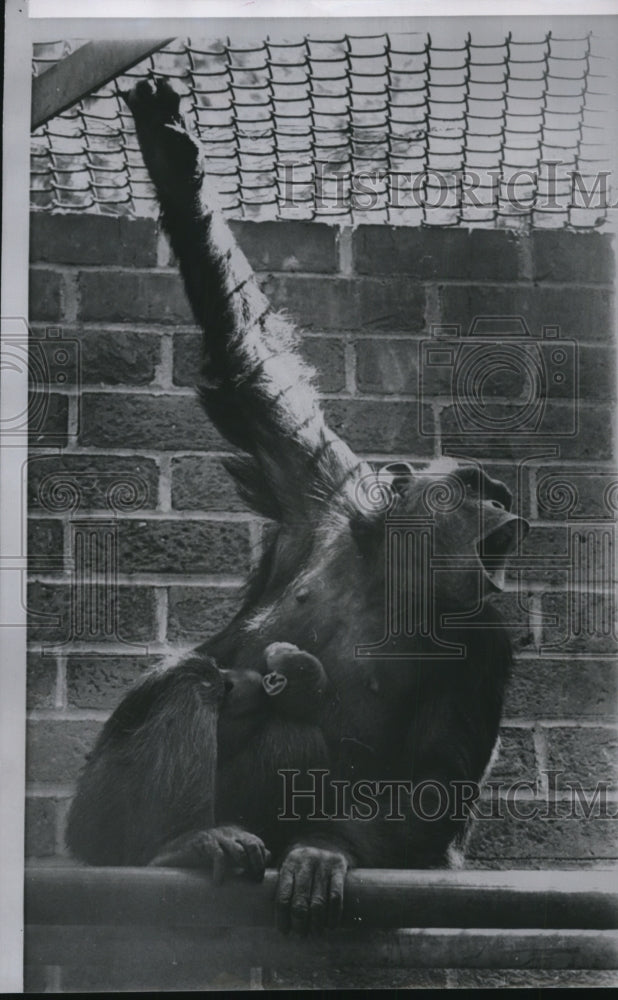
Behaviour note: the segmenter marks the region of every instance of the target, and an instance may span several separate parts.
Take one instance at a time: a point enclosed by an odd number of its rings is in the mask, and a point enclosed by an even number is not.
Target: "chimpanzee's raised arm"
[[[194,315],[204,332],[200,395],[207,413],[226,438],[253,457],[231,461],[229,465],[247,499],[261,512],[281,520],[300,515],[316,493],[323,499],[338,489],[358,461],[346,446],[326,425],[311,381],[312,373],[295,351],[293,327],[270,307],[218,207],[216,195],[210,188],[203,169],[203,152],[197,140],[189,134],[179,110],[179,97],[165,81],[141,81],[125,97],[135,119],[138,141],[162,209],[162,222],[177,258]]]

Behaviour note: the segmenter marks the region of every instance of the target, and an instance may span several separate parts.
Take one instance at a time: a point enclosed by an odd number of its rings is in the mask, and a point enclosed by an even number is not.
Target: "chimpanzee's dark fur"
[[[206,190],[199,146],[187,132],[178,111],[178,99],[168,85],[143,82],[128,95],[142,152],[161,204],[163,222],[181,270],[196,319],[205,331],[200,394],[208,416],[242,453],[228,467],[254,509],[276,520],[277,530],[249,586],[244,605],[231,624],[176,667],[149,678],[126,697],[106,725],[81,778],[70,816],[67,842],[75,855],[93,864],[221,864],[227,859],[259,878],[270,853],[281,868],[277,901],[281,925],[301,929],[339,922],[345,873],[349,866],[422,867],[446,865],[448,848],[461,839],[464,819],[445,817],[432,823],[412,814],[404,798],[405,821],[385,819],[386,802],[376,820],[277,821],[283,789],[279,769],[298,768],[300,785],[308,786],[307,769],[326,767],[334,780],[430,779],[444,783],[451,801],[453,780],[480,781],[496,741],[511,649],[497,614],[481,603],[477,540],[516,524],[505,487],[470,469],[454,473],[465,497],[453,510],[434,514],[436,556],[468,558],[468,563],[438,575],[433,591],[439,611],[469,611],[477,616],[467,628],[442,630],[443,639],[465,647],[464,659],[431,659],[431,640],[415,635],[392,638],[387,656],[358,658],[356,647],[377,642],[384,636],[385,509],[362,503],[362,484],[376,482],[374,469],[356,457],[325,424],[307,369],[295,354],[290,325],[270,308]],[[236,717],[224,672],[264,671],[264,650],[278,641],[293,643],[320,658],[328,677],[328,690],[316,720],[306,721],[258,712]],[[427,475],[405,476],[400,465],[386,475],[399,513],[421,514]]]

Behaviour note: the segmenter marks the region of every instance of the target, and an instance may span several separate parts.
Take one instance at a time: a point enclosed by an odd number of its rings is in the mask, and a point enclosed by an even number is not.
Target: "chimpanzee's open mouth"
[[[526,522],[514,517],[481,539],[477,544],[477,552],[484,571],[485,577],[490,589],[496,591],[503,591],[505,583],[505,571],[507,558],[516,548],[518,536],[526,533],[527,527]]]

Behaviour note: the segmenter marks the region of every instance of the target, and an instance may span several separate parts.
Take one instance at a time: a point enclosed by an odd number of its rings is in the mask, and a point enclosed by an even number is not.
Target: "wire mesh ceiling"
[[[252,219],[282,218],[445,226],[601,228],[608,220],[606,182],[610,167],[606,130],[609,104],[604,58],[594,37],[527,37],[514,32],[487,40],[487,32],[455,35],[451,28],[446,43],[427,33],[351,35],[328,39],[305,35],[286,41],[263,40],[241,47],[226,40],[204,43],[192,39],[176,40],[35,131],[32,138],[31,200],[34,208],[139,215],[155,213],[153,194],[136,141],[132,118],[120,95],[140,77],[166,77],[183,96],[181,107],[207,150],[207,169],[230,217]],[[34,74],[39,74],[83,43],[62,41],[34,45]]]

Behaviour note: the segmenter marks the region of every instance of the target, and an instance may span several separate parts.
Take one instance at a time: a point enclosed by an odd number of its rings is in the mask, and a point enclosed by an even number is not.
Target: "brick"
[[[502,280],[511,281],[518,276],[517,238],[513,233],[482,230],[449,229],[445,230],[410,227],[390,227],[383,225],[362,225],[353,232],[353,250],[356,273],[369,275],[404,273],[410,278],[419,280],[452,279]]]
[[[612,625],[613,608],[614,602],[612,594],[589,593],[582,596],[578,593],[565,594],[547,593],[542,596],[543,633],[542,638],[544,655],[582,655],[594,657],[599,654],[607,654],[615,656],[617,645],[615,638],[608,633]]]
[[[29,393],[28,435],[29,448],[42,447],[65,447],[68,441],[68,422],[69,402],[67,397],[47,391]]]
[[[61,521],[48,519],[42,520],[36,520],[30,519],[28,523],[28,550],[29,566],[31,571],[39,567],[45,567],[50,571],[62,571],[64,559],[64,538],[63,525]],[[54,561],[50,567],[50,560]]]
[[[231,221],[230,226],[238,243],[255,270],[305,271],[323,273],[333,272],[337,270],[336,228],[326,224],[288,221],[284,222],[255,222]]]
[[[611,408],[599,407],[592,409],[580,407],[576,409],[576,433],[572,436],[564,436],[565,429],[572,426],[573,405],[566,403],[551,403],[547,408],[541,426],[532,434],[521,421],[527,413],[512,403],[490,403],[484,408],[480,430],[469,422],[467,414],[462,414],[461,405],[445,407],[441,412],[440,418],[443,438],[447,439],[446,445],[457,444],[458,448],[472,456],[483,456],[491,448],[504,459],[518,460],[532,446],[559,444],[561,457],[585,461],[610,459],[612,455],[612,427]],[[513,420],[513,429],[500,429],[495,420],[505,422],[508,416]],[[478,410],[473,412],[474,420],[481,420]],[[463,419],[463,424],[458,420],[458,416]]]
[[[412,457],[425,457],[433,454],[433,440],[427,436],[420,436],[418,429],[418,410],[416,405],[408,403],[365,400],[325,400],[324,406],[327,422],[353,449],[366,452],[404,453]],[[430,428],[432,417],[428,407],[424,410],[424,426]]]
[[[615,276],[615,268],[612,241],[609,235],[597,233],[566,233],[562,231],[536,231],[532,238],[534,281],[591,282],[612,283]]]
[[[357,329],[422,332],[424,325],[424,289],[403,279],[366,279],[362,281],[344,278],[323,279],[299,276],[271,275],[262,281],[263,290],[275,308],[287,310],[302,328],[309,330],[344,330]]]
[[[149,448],[155,447],[160,450],[230,450],[209,421],[196,397],[176,395],[142,395],[136,396],[120,393],[109,394],[89,393],[82,398],[82,422],[79,437],[80,444],[94,447]]]
[[[68,658],[66,667],[68,704],[71,708],[98,710],[115,708],[130,688],[141,680],[146,672],[161,663],[161,656],[126,656],[114,655],[91,657],[75,655]]]
[[[25,813],[25,853],[27,857],[49,857],[55,853],[56,835],[56,813],[57,801],[53,798],[28,796],[26,800]]]
[[[28,462],[28,495],[29,509],[60,513],[70,510],[74,513],[90,510],[111,510],[115,500],[124,498],[125,509],[156,509],[158,498],[158,467],[156,461],[137,455],[129,457],[101,455],[81,455],[61,454],[50,456],[31,457]],[[73,509],[71,505],[73,496],[77,493],[77,506]]]
[[[354,345],[356,357],[356,384],[359,391],[367,393],[402,394],[417,395],[419,387],[419,341],[409,341],[381,338],[357,340]]]
[[[63,277],[61,273],[51,268],[31,267],[29,274],[29,302],[28,311],[30,320],[37,320],[56,321],[62,318],[63,300]]]
[[[29,616],[28,633],[29,641],[50,644],[64,643],[72,637],[71,593],[69,585],[41,583],[33,580],[28,587],[28,612]],[[155,639],[157,630],[155,609],[154,589],[145,587],[118,586],[118,642],[146,642]],[[86,596],[90,601],[89,591],[93,588],[88,588]]]
[[[173,343],[173,383],[178,386],[189,386],[194,387],[198,385],[200,379],[202,334],[198,330],[188,332],[178,332],[174,334]]]
[[[610,471],[577,468],[571,464],[562,466],[540,466],[536,471],[536,500],[539,518],[543,520],[608,522],[614,520],[616,509],[611,499],[618,485],[618,475]]]
[[[225,574],[244,573],[248,567],[250,551],[248,525],[243,523],[236,523],[192,521],[142,521],[132,520],[119,523],[118,539],[119,549],[119,568],[121,573],[150,572],[173,573],[220,573]]]
[[[106,270],[107,271],[80,272],[78,277],[79,297],[79,319],[92,321],[119,322],[192,323],[193,319],[180,277],[177,273]]]
[[[81,348],[81,360],[80,369],[82,385],[98,384],[119,385],[123,384],[146,385],[154,380],[156,368],[160,360],[161,344],[160,337],[152,333],[122,330],[118,331],[82,329],[76,332],[76,336]]]
[[[618,855],[618,845],[615,820],[607,818],[586,819],[578,818],[546,819],[539,815],[534,819],[516,819],[512,818],[477,820],[473,823],[470,842],[466,853],[471,859],[478,858],[486,865],[488,861],[499,858],[520,864],[530,858],[544,859],[545,863],[556,862],[556,868],[563,859],[576,858],[581,866],[588,860],[615,859]],[[526,808],[522,803],[522,811]]]
[[[345,369],[343,340],[332,338],[306,337],[299,340],[299,351],[306,361],[316,369],[318,390],[325,392],[337,392],[345,389]],[[179,386],[195,386],[199,384],[201,361],[201,343],[202,335],[198,332],[176,333],[174,340],[173,383]]]
[[[353,323],[348,322],[348,327],[380,331],[399,330],[419,333],[423,331],[425,324],[424,314],[425,306],[425,294],[423,289],[405,279],[379,280],[366,279],[360,283],[357,312],[352,317]]]
[[[30,721],[27,725],[26,760],[26,777],[28,781],[65,783],[74,781],[85,761],[86,754],[90,751],[101,728],[101,722],[92,720],[85,721],[53,720],[47,719]]]
[[[27,710],[50,708],[54,706],[55,702],[57,678],[57,664],[55,656],[44,656],[29,650],[27,656]]]
[[[157,258],[157,234],[156,223],[150,219],[132,219],[83,213],[51,214],[47,212],[35,212],[30,214],[30,260],[79,265],[116,264],[130,267],[155,265]]]
[[[614,718],[618,686],[618,668],[614,663],[599,661],[539,658],[517,660],[514,665],[510,684],[508,688],[504,713],[506,718],[538,719],[549,718]]]
[[[599,782],[609,782],[615,786],[617,775],[618,745],[618,734],[615,728],[547,728],[546,735],[548,750],[548,768],[561,771],[560,784],[580,781],[584,788],[593,788]]]
[[[528,730],[509,727],[503,727],[500,732],[500,745],[497,758],[488,777],[490,781],[505,778],[513,780],[523,780],[534,781],[536,774],[536,760],[532,732]]]
[[[300,341],[300,352],[306,361],[316,370],[318,391],[331,393],[344,391],[346,387],[344,345],[342,340],[333,338],[305,337]]]
[[[478,316],[524,317],[533,341],[541,340],[543,325],[559,325],[562,339],[572,339],[578,343],[599,340],[613,341],[615,326],[613,312],[612,294],[609,290],[577,287],[562,288],[542,286],[492,287],[477,285],[456,286],[440,285],[439,293],[442,322],[446,324],[461,324],[463,333],[467,332],[473,319]]]
[[[184,456],[172,461],[172,507],[179,510],[228,511],[245,511],[249,508],[237,494],[232,476],[224,469],[220,459],[206,456]]]
[[[579,398],[586,400],[610,401],[616,399],[616,382],[615,351],[609,348],[593,345],[580,344],[578,348],[579,370]]]
[[[242,592],[240,588],[188,587],[173,586],[169,588],[168,631],[167,637],[170,642],[196,643],[212,637],[225,627],[240,607]]]

